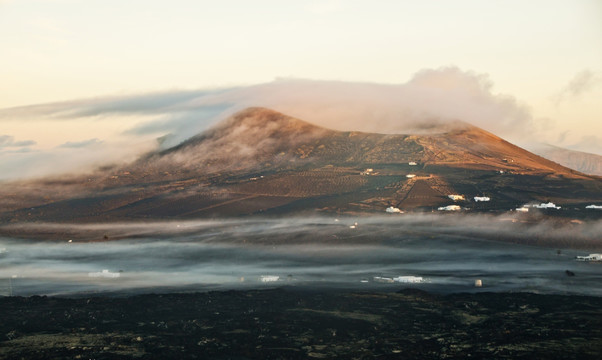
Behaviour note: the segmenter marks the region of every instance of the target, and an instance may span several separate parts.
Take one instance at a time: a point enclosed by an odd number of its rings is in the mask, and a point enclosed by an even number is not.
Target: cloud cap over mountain
[[[91,133],[73,139],[69,138],[61,139],[53,148],[71,149],[74,155],[77,150],[93,147],[96,155],[101,147],[106,147],[108,155],[115,153],[108,149],[118,142],[124,152],[140,154],[155,146],[167,148],[178,144],[242,109],[255,106],[266,107],[320,126],[336,130],[384,133],[428,133],[440,125],[460,121],[467,122],[514,142],[526,144],[532,141],[545,141],[556,144],[555,139],[563,138],[560,129],[555,129],[553,122],[535,118],[527,105],[510,95],[495,93],[489,76],[451,66],[418,71],[409,81],[401,84],[385,84],[281,78],[264,84],[208,90],[191,90],[86,99],[0,110],[0,121],[18,122],[36,124],[49,122],[67,127],[85,123]],[[28,167],[29,161],[10,170],[18,177],[20,167]],[[25,133],[18,136],[42,143],[35,136]],[[128,150],[127,142],[137,145]],[[77,148],[66,144],[78,144]],[[114,131],[108,139],[109,130]],[[114,157],[110,161],[120,160]],[[102,130],[106,135],[99,135]]]

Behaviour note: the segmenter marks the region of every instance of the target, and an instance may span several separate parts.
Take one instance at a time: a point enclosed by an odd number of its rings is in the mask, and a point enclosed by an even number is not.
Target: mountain
[[[574,169],[583,173],[588,174],[602,176],[602,156],[594,154],[571,150],[547,144],[541,144],[535,147],[531,150],[535,153],[569,168]]]
[[[271,110],[262,108],[251,108],[243,111],[206,132],[196,136],[175,147],[148,157],[136,165],[141,168],[170,170],[175,165],[183,169],[207,172],[222,171],[237,171],[256,168],[263,170],[267,168],[297,168],[303,164],[312,166],[330,164],[347,165],[372,164],[401,164],[413,161],[426,165],[441,165],[474,169],[512,171],[518,174],[552,174],[573,178],[582,178],[582,174],[529,152],[479,128],[460,122],[431,130],[432,135],[390,135],[356,132],[342,132],[325,129]]]
[[[127,166],[102,169],[91,175],[4,185],[0,191],[0,222],[46,221],[65,221],[88,222],[141,219],[190,218],[267,214],[276,215],[305,212],[353,213],[382,212],[391,205],[406,211],[430,211],[441,206],[456,204],[473,211],[506,211],[526,203],[550,201],[560,204],[589,204],[602,202],[602,180],[567,168],[531,153],[479,128],[461,122],[431,129],[429,134],[413,135],[394,135],[328,130],[265,108],[249,108],[173,148],[150,154]],[[473,196],[491,197],[490,202],[474,202]],[[452,201],[448,195],[464,195],[465,200]]]

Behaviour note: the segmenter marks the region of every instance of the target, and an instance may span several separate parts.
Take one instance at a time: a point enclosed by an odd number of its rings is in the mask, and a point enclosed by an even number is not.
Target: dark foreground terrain
[[[602,353],[602,298],[522,293],[489,293],[437,295],[415,290],[402,290],[396,293],[336,291],[312,291],[286,288],[248,291],[231,291],[187,294],[141,295],[126,297],[57,298],[53,297],[0,297],[0,359],[312,359],[329,358],[354,359],[463,359],[467,358],[510,359],[598,359]]]

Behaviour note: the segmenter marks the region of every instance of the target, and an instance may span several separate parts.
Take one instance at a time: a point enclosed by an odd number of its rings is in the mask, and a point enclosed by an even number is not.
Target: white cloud
[[[586,69],[579,72],[564,86],[560,92],[553,97],[553,101],[558,105],[565,101],[575,99],[595,89],[602,81],[602,77],[598,76],[592,70]]]
[[[0,151],[4,148],[13,148],[26,147],[31,146],[36,144],[36,142],[32,140],[15,141],[14,137],[9,135],[0,135]]]
[[[101,141],[97,138],[92,138],[94,139],[90,139],[81,141],[74,141],[76,142],[69,141],[58,146],[60,148],[83,148],[93,146],[100,145],[104,142]]]
[[[510,95],[492,93],[492,83],[487,75],[464,71],[452,66],[439,69],[419,71],[408,83],[394,85],[289,79],[282,79],[265,84],[236,89],[218,94],[201,97],[190,102],[190,107],[214,106],[220,104],[232,104],[232,110],[253,106],[265,106],[316,124],[333,129],[393,133],[412,132],[424,127],[424,123],[442,123],[459,120],[468,122],[502,136],[518,137],[529,133],[536,126],[528,108]]]
[[[574,143],[569,144],[567,147],[571,149],[602,155],[602,138],[598,136],[594,135],[587,135],[589,136],[584,136],[578,141]]]
[[[135,160],[138,156],[155,148],[156,144],[152,142],[116,142],[106,143],[93,141],[86,145],[81,141],[80,146],[60,147],[43,151],[17,152],[0,152],[0,180],[12,180],[22,178],[27,178],[57,175],[68,173],[83,173],[90,172],[103,165],[124,164]]]

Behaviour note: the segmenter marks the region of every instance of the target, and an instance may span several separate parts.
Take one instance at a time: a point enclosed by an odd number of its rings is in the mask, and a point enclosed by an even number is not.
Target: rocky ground
[[[599,359],[602,354],[602,298],[522,293],[488,293],[439,295],[408,289],[393,293],[336,291],[283,288],[247,291],[231,291],[185,294],[156,294],[115,297],[62,298],[54,297],[0,297],[0,359],[312,359],[329,358],[352,359],[464,359],[468,358],[507,359]]]

